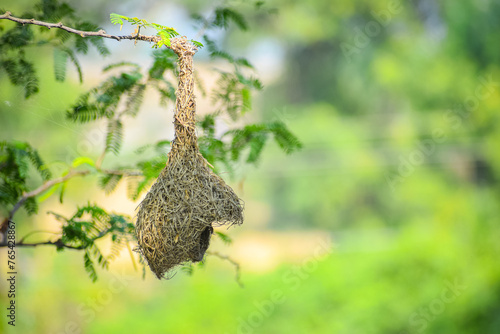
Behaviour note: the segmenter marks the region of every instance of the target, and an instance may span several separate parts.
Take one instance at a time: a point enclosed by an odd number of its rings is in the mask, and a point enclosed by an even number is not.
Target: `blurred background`
[[[243,289],[236,282],[233,264],[216,257],[208,257],[205,265],[190,276],[180,271],[171,281],[161,281],[135,270],[127,250],[92,284],[84,269],[80,252],[68,250],[59,253],[51,246],[18,249],[17,326],[11,329],[2,315],[1,332],[12,333],[500,333],[500,189],[498,181],[500,173],[500,2],[492,0],[335,1],[323,0],[295,1],[269,0],[256,12],[252,3],[230,2],[245,13],[250,26],[248,31],[221,32],[213,37],[237,56],[245,56],[255,65],[264,85],[245,121],[282,120],[303,143],[303,150],[286,156],[273,142],[267,146],[259,166],[239,165],[236,177],[223,176],[246,202],[244,226],[227,231],[234,241],[228,246],[215,239],[210,249],[229,256],[240,264]],[[103,60],[94,53],[80,58],[84,73],[84,84],[78,84],[76,71],[70,69],[66,83],[54,81],[51,47],[36,49],[37,69],[42,76],[40,93],[25,101],[22,88],[11,86],[4,72],[0,73],[0,140],[29,141],[56,170],[79,155],[99,156],[105,135],[104,125],[81,126],[65,119],[64,112],[80,94],[105,78],[101,68],[112,62],[124,60],[150,64],[152,51],[147,44],[106,41],[113,54]],[[190,37],[196,35],[189,14],[206,13],[215,5],[200,1],[90,1],[72,3],[82,17],[102,25],[108,33],[118,34],[118,28],[108,23],[111,11],[171,26]],[[111,211],[133,214],[138,203],[127,199],[125,185],[107,197],[91,177],[74,179],[68,184],[66,202],[50,197],[44,201],[37,216],[16,215],[18,238],[34,229],[58,231],[60,224],[44,212],[73,213],[75,206],[95,201]],[[150,97],[138,118],[126,124],[123,154],[105,161],[107,167],[135,157],[133,151],[144,144],[173,136],[171,108],[159,108],[156,97]],[[202,49],[195,57],[195,66],[210,85],[210,70],[217,66]],[[4,0],[1,7],[16,14],[28,10],[33,2]],[[201,115],[209,100],[199,99],[198,108]],[[31,236],[33,241],[51,238],[44,234]],[[2,276],[8,270],[2,256]]]

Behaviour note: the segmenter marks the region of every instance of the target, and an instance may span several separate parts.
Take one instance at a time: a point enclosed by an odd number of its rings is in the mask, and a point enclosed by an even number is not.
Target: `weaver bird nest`
[[[209,168],[208,163],[199,151],[195,129],[195,105],[193,73],[193,56],[198,49],[184,38],[172,38],[171,47],[179,57],[179,82],[176,98],[174,122],[175,134],[165,167],[139,206],[135,231],[139,246],[139,250],[156,276],[160,279],[173,268],[182,263],[201,261],[209,245],[214,226],[241,224],[243,220],[243,203],[229,186]]]

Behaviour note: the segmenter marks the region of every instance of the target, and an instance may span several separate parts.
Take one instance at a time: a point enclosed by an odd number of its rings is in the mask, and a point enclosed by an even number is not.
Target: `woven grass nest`
[[[243,224],[243,202],[227,184],[209,168],[208,163],[199,151],[195,129],[195,103],[193,73],[193,56],[198,49],[183,37],[171,39],[171,48],[178,54],[179,74],[179,82],[176,98],[174,122],[175,134],[165,167],[139,206],[135,231],[138,242],[138,250],[146,260],[150,268],[159,279],[167,277],[170,271],[182,263],[201,261],[209,245],[214,226]]]

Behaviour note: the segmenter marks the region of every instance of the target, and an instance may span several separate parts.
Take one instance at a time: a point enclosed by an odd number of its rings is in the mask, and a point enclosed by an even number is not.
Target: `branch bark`
[[[28,198],[34,197],[42,193],[47,190],[51,187],[55,185],[66,181],[73,177],[86,175],[91,172],[88,170],[81,171],[71,170],[67,175],[54,179],[48,181],[43,184],[38,188],[32,191],[23,194],[20,200],[17,202],[9,213],[7,218],[4,219],[0,226],[0,231],[3,238],[3,243],[6,243],[7,239],[6,236],[7,232],[7,228],[8,222],[12,219],[14,215],[21,207]]]
[[[2,224],[2,232],[3,230],[3,225],[14,216],[14,215],[21,207],[28,198],[37,196],[47,190],[51,187],[55,185],[66,181],[76,176],[83,176],[88,174],[91,172],[88,170],[84,170],[80,171],[72,170],[65,176],[50,180],[46,182],[38,188],[32,191],[25,193],[18,202],[14,205],[13,209],[9,213],[8,217]],[[102,173],[118,175],[129,176],[141,176],[144,174],[140,171],[133,171],[107,170],[100,170]]]
[[[28,198],[34,197],[42,193],[47,190],[54,185],[64,182],[73,177],[77,176],[81,176],[89,174],[90,172],[89,170],[85,170],[81,171],[71,170],[67,175],[54,179],[48,181],[43,184],[38,188],[30,192],[25,193],[18,202],[14,205],[13,209],[9,213],[8,219],[12,219],[13,216],[20,208]]]
[[[35,243],[31,243],[17,242],[14,247],[34,247],[44,245],[52,245],[57,247],[58,248],[64,248],[80,250],[84,249],[86,247],[80,246],[73,246],[64,244],[61,239],[59,239],[55,241],[54,242],[50,241]],[[4,247],[8,245],[7,244],[0,244],[0,247]]]
[[[0,14],[0,19],[5,19],[25,25],[25,24],[29,24],[47,27],[48,29],[55,28],[61,29],[71,33],[77,34],[83,37],[90,37],[94,36],[111,39],[114,39],[118,41],[125,40],[138,40],[156,43],[161,40],[159,36],[148,36],[137,34],[126,35],[120,36],[107,34],[104,30],[94,31],[86,31],[74,29],[70,27],[64,25],[61,22],[57,23],[51,23],[40,21],[33,19],[23,19],[12,16],[10,11],[8,11],[1,15]]]
[[[25,243],[24,240],[29,234],[15,243],[15,247],[34,247],[42,245],[53,245],[59,248],[66,248],[80,250],[88,248],[84,246],[74,246],[63,243],[61,238],[55,241],[49,241],[33,243]],[[92,238],[93,242],[107,235],[110,230],[111,229],[107,229],[100,232],[96,237]],[[0,243],[0,247],[6,247],[10,245],[5,238],[3,243]]]
[[[138,170],[107,170],[103,169],[98,171],[107,174],[119,175],[128,176],[143,176],[144,174],[142,171]]]

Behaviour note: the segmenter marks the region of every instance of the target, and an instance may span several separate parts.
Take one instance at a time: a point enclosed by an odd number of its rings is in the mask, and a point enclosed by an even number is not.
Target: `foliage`
[[[122,215],[110,214],[100,207],[90,203],[85,206],[78,208],[74,215],[69,218],[63,217],[62,215],[50,212],[55,218],[63,223],[60,241],[61,243],[57,245],[57,250],[62,251],[66,247],[70,247],[84,250],[84,266],[90,277],[93,281],[97,281],[97,272],[94,265],[98,264],[103,268],[108,269],[109,261],[117,256],[125,244],[133,240],[133,234],[134,226],[130,218]],[[112,243],[110,254],[104,257],[96,241],[106,236],[110,236]]]
[[[284,153],[291,153],[301,148],[301,143],[286,127],[282,122],[277,121],[266,123],[247,125],[240,129],[236,129],[228,130],[218,138],[215,133],[215,115],[209,113],[199,124],[203,131],[203,135],[200,138],[200,150],[206,159],[213,165],[222,164],[230,171],[232,170],[232,163],[238,162],[243,152],[247,153],[246,163],[257,163],[268,138],[271,134]]]
[[[49,180],[52,176],[36,149],[27,143],[14,141],[8,142],[0,142],[0,204],[7,206],[13,206],[19,201],[23,194],[29,190],[28,180],[30,173],[30,166],[33,168],[43,181]],[[30,214],[35,214],[38,210],[37,202],[33,197],[23,203],[24,209]]]
[[[102,160],[110,153],[119,155],[123,146],[124,128],[124,119],[138,117],[146,94],[152,89],[158,93],[160,105],[165,106],[175,102],[175,92],[177,81],[177,56],[170,48],[170,38],[180,35],[175,29],[134,17],[132,18],[112,13],[111,23],[123,26],[126,22],[136,27],[134,34],[138,36],[142,29],[151,28],[156,30],[159,41],[155,43],[152,53],[153,62],[148,69],[132,62],[113,63],[104,67],[103,72],[110,75],[104,81],[82,94],[66,113],[67,119],[76,123],[90,123],[103,120],[107,121],[107,132],[101,156],[95,160],[86,156],[79,156],[57,177],[66,175],[72,171],[99,176],[99,185],[105,193],[112,193],[122,181],[127,182],[128,197],[135,201],[146,191],[165,166],[170,138],[136,149],[137,159],[112,170],[101,168]],[[232,173],[234,164],[240,163],[240,157],[249,151],[244,163],[257,163],[268,138],[272,136],[284,153],[290,153],[300,148],[301,144],[282,122],[273,122],[236,127],[236,123],[252,108],[251,100],[253,91],[262,89],[262,84],[256,77],[252,66],[247,59],[234,57],[221,49],[206,33],[212,29],[228,28],[233,25],[242,30],[248,29],[248,25],[242,14],[234,8],[217,7],[210,19],[204,20],[201,29],[204,33],[202,38],[212,59],[219,58],[230,63],[233,71],[217,71],[219,78],[211,91],[214,110],[197,123],[203,133],[199,138],[200,150],[205,157],[216,169],[222,165]],[[56,81],[64,81],[67,77],[67,66],[68,60],[76,66],[80,82],[83,78],[83,72],[76,55],[88,53],[89,43],[103,56],[110,54],[99,37],[84,38],[58,29],[48,30],[42,27],[16,25],[0,34],[0,61],[12,84],[24,87],[26,99],[38,91],[38,76],[33,65],[34,61],[28,58],[25,49],[29,46],[49,45],[53,47],[54,75]],[[63,222],[61,238],[56,245],[60,250],[66,247],[84,250],[84,265],[92,280],[97,279],[96,264],[107,269],[110,258],[103,255],[96,241],[109,236],[113,242],[114,256],[119,247],[130,240],[132,228],[129,218],[122,215],[108,214],[103,208],[89,204],[78,209],[71,219],[52,213],[59,220]],[[36,188],[33,182],[28,184],[27,161],[31,161],[42,177],[43,181],[53,180],[38,154],[30,145],[6,141],[2,146],[2,183],[0,197],[0,202],[14,207],[22,199],[26,210],[30,215],[37,212],[37,199],[33,196],[22,198],[27,192]],[[34,10],[21,16],[51,22],[64,21],[65,25],[81,30],[94,31],[99,27],[79,18],[68,4],[59,4],[56,0],[43,0]],[[58,191],[61,203],[66,195],[64,190],[66,183],[56,182],[41,195],[38,200],[46,199]],[[229,117],[234,124],[230,129],[217,136],[215,127],[217,119]],[[231,240],[225,233],[216,233],[227,244]],[[197,77],[197,87],[205,93],[204,83]],[[197,47],[203,47],[202,43],[191,40]]]
[[[39,79],[34,69],[33,60],[26,55],[26,49],[33,45],[51,45],[54,49],[54,76],[59,81],[64,81],[68,59],[72,62],[77,70],[81,82],[84,76],[76,54],[87,54],[91,45],[103,56],[109,55],[109,51],[105,46],[102,39],[98,37],[90,37],[84,38],[59,29],[50,30],[44,27],[16,24],[15,26],[3,32],[0,37],[0,65],[6,72],[12,84],[23,87],[25,91],[25,97],[28,98],[39,91]],[[60,3],[56,0],[44,0],[34,6],[34,10],[21,14],[20,17],[29,18],[50,22],[59,22],[64,20],[65,24],[79,30],[100,30],[99,26],[84,20],[76,15],[73,8],[65,3]]]
[[[110,14],[111,23],[115,24],[120,24],[120,30],[122,30],[124,20],[132,24],[137,26],[137,30],[136,34],[139,35],[141,28],[145,28],[150,27],[157,30],[157,36],[161,39],[152,46],[155,48],[159,48],[163,46],[169,47],[171,44],[170,39],[179,35],[179,34],[174,28],[168,27],[154,23],[149,23],[143,19],[139,19],[136,17],[132,18],[114,13]],[[204,46],[199,41],[191,40],[196,46],[200,47]]]

